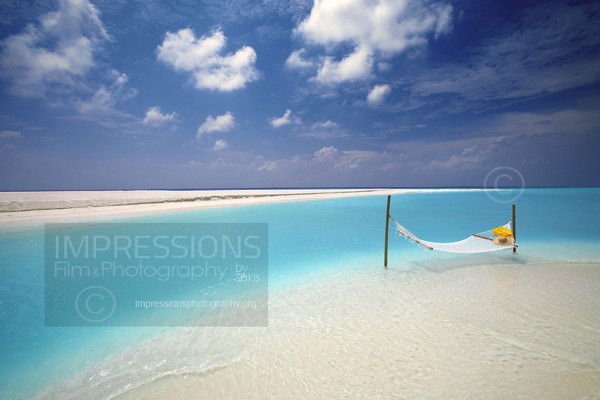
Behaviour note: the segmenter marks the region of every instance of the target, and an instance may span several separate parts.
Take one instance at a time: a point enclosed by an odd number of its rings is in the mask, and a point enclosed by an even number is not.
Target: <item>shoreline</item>
[[[272,203],[328,199],[335,198],[416,193],[482,191],[484,189],[395,189],[375,188],[373,189],[275,189],[172,191],[168,190],[110,191],[71,191],[49,192],[0,192],[0,227],[9,227],[18,224],[40,223],[60,221],[73,221],[82,219],[117,218],[223,207],[230,207]]]

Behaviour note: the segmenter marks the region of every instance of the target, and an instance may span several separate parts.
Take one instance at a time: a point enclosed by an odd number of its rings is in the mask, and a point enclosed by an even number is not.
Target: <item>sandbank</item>
[[[69,222],[84,219],[113,218],[212,208],[281,202],[325,199],[357,196],[390,195],[413,193],[474,190],[479,189],[381,189],[259,189],[237,190],[142,190],[102,191],[0,192],[0,226],[23,223]]]

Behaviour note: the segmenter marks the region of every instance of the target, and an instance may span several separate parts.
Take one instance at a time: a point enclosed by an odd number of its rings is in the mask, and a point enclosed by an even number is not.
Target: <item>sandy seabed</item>
[[[600,399],[600,268],[598,264],[509,264],[456,267],[447,266],[411,271],[391,266],[387,271],[375,266],[372,272],[346,275],[338,273],[295,287],[272,292],[269,301],[269,326],[261,328],[178,328],[133,347],[96,365],[69,382],[39,394],[38,398],[193,399],[201,398],[222,399],[360,399]]]

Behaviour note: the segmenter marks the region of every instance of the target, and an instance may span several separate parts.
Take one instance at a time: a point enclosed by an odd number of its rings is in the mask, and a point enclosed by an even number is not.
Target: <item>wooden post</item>
[[[391,197],[392,196],[388,195],[387,200],[386,222],[385,233],[385,240],[384,261],[384,267],[387,268],[388,242],[389,221],[390,215],[389,213],[390,209],[390,201]]]
[[[516,244],[516,221],[515,204],[512,204],[512,226],[513,238]],[[516,253],[516,249],[517,248],[513,247],[513,253]]]

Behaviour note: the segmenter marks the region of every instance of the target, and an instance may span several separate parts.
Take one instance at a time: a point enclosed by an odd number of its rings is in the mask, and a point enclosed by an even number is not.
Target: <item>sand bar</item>
[[[38,192],[0,192],[0,225],[8,225],[18,223],[64,222],[85,219],[122,217],[221,207],[238,206],[256,204],[359,196],[431,192],[436,191],[463,191],[463,189],[253,189],[249,190],[193,190],[187,191],[165,190],[97,191],[60,191]]]

